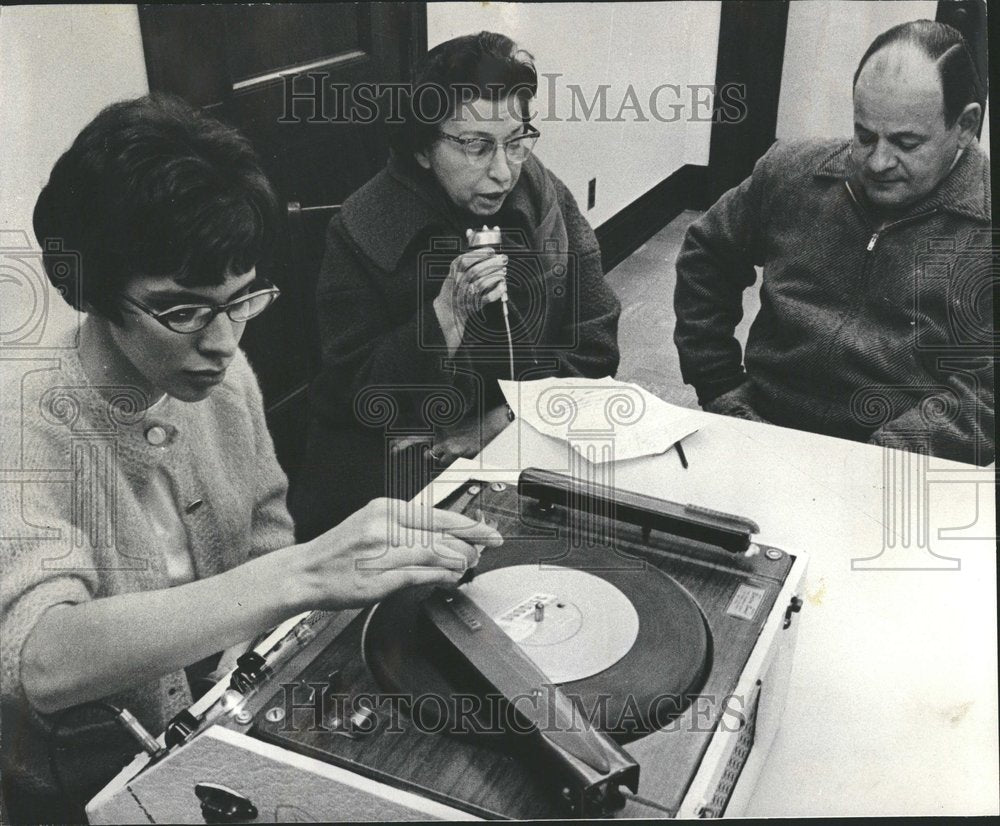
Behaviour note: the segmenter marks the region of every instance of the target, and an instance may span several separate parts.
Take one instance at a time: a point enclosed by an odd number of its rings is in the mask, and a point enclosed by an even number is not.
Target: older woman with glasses
[[[293,485],[290,505],[305,536],[321,530],[368,496],[388,491],[408,496],[453,458],[474,455],[509,421],[497,379],[613,375],[617,367],[618,301],[605,283],[598,243],[568,189],[532,153],[541,133],[530,123],[538,79],[532,57],[505,35],[483,32],[446,41],[430,51],[417,77],[402,120],[391,132],[393,152],[387,167],[351,196],[330,224],[317,298],[324,364],[312,391],[313,416],[305,466]],[[474,237],[484,226],[497,232]]]
[[[342,609],[375,602],[397,588],[414,583],[455,583],[484,546],[501,542],[495,531],[458,515],[432,510],[416,516],[378,500],[310,543],[296,545],[285,501],[286,480],[276,461],[255,377],[238,345],[245,324],[279,297],[277,289],[258,278],[255,269],[273,233],[276,197],[248,143],[233,130],[171,98],[145,98],[113,105],[95,117],[56,164],[35,208],[34,221],[48,276],[72,305],[86,313],[78,331],[30,369],[6,375],[0,391],[0,433],[17,444],[21,475],[0,485],[2,631],[3,779],[6,804],[14,821],[82,821],[81,803],[116,772],[137,747],[109,736],[117,727],[96,708],[125,707],[154,734],[192,701],[185,667],[247,640],[304,609]],[[83,735],[66,738],[85,723]]]

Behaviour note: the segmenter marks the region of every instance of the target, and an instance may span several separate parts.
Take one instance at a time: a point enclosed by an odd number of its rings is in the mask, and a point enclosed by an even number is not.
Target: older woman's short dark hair
[[[969,103],[985,104],[986,92],[965,39],[957,29],[945,23],[927,20],[916,20],[894,26],[876,37],[862,57],[854,76],[853,82],[855,87],[862,70],[871,57],[885,48],[897,44],[907,44],[913,46],[937,65],[942,84],[945,123],[949,128],[954,125],[961,113]]]
[[[404,156],[428,149],[436,138],[440,125],[454,115],[462,103],[480,99],[495,101],[513,99],[518,105],[518,114],[527,119],[529,102],[537,93],[537,75],[532,54],[518,48],[514,41],[503,34],[483,31],[477,34],[462,36],[442,43],[430,50],[417,72],[410,95],[404,100],[401,112],[403,123],[390,124],[390,142],[395,151]]]
[[[79,254],[78,283],[67,285],[64,271],[59,273],[63,296],[76,308],[89,310],[120,321],[117,298],[131,278],[142,275],[171,276],[189,287],[221,284],[228,275],[245,273],[255,266],[273,239],[278,201],[251,145],[239,132],[174,97],[155,95],[113,104],[99,113],[58,160],[34,207],[34,232],[44,251],[57,240],[62,249]],[[48,277],[56,284],[55,265],[65,261],[65,254],[43,254]]]

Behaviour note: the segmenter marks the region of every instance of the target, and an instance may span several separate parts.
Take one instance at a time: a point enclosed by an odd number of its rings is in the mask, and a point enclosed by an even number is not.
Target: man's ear
[[[960,148],[964,149],[976,138],[982,113],[982,109],[980,104],[974,102],[968,104],[960,114],[957,120],[957,124],[959,128],[959,144]]]
[[[419,165],[423,168],[428,170],[432,167],[427,152],[419,151],[414,153],[414,157]]]

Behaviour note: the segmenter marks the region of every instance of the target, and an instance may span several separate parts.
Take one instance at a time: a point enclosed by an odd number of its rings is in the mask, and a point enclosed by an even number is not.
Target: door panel
[[[234,83],[244,83],[253,78],[265,75],[280,69],[293,69],[310,64],[321,64],[342,53],[370,43],[366,24],[370,16],[367,10],[353,5],[319,5],[311,9],[296,5],[226,5],[222,9],[227,35],[225,39],[229,76]]]
[[[699,208],[707,208],[725,191],[737,185],[752,173],[755,163],[774,142],[789,8],[787,0],[742,0],[722,3],[716,72],[716,88],[720,89],[729,84],[741,84],[745,92],[745,116],[739,121],[719,119],[712,125],[707,196]]]
[[[987,8],[986,0],[943,0],[937,4],[936,20],[953,26],[963,35],[969,47],[982,84],[982,91],[985,102],[988,98],[989,73],[988,52]],[[978,134],[981,138],[983,122],[981,119]]]

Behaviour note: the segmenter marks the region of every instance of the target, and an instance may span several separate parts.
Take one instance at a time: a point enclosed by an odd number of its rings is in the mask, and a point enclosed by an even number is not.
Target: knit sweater
[[[32,370],[16,370],[17,362],[8,363],[0,389],[0,432],[3,444],[4,474],[0,479],[3,579],[0,587],[3,724],[3,773],[29,792],[45,793],[54,789],[47,762],[47,734],[54,718],[38,713],[26,700],[20,677],[22,647],[41,615],[51,606],[170,586],[165,563],[151,539],[151,525],[141,506],[147,481],[159,467],[168,475],[198,579],[219,574],[250,559],[293,543],[293,526],[285,504],[286,480],[275,458],[256,379],[242,351],[236,355],[223,382],[203,402],[185,403],[169,398],[149,412],[134,388],[102,388],[103,394],[90,385],[72,343],[49,359],[31,361]],[[192,703],[185,675],[178,670],[107,699],[130,710],[152,733],[161,731],[172,716]],[[85,759],[99,762],[109,757],[94,746]]]
[[[850,141],[806,141],[774,145],[757,164],[751,177],[727,193],[691,225],[676,263],[675,334],[684,380],[695,386],[702,404],[742,384],[758,413],[777,424],[851,439],[926,450],[935,455],[974,463],[989,463],[995,455],[990,258],[992,252],[989,160],[974,142],[936,190],[880,230],[857,187],[850,187]],[[761,308],[749,332],[744,365],[733,332],[742,315],[742,291],[756,280],[755,266],[762,266]]]
[[[350,197],[330,224],[317,297],[324,366],[312,389],[312,410],[319,419],[335,426],[384,425],[355,401],[367,387],[388,393],[400,414],[394,423],[424,425],[425,400],[435,387],[447,397],[452,389],[461,394],[466,413],[486,409],[501,401],[496,378],[509,378],[506,342],[497,301],[469,323],[460,349],[451,358],[432,305],[452,260],[465,248],[464,229],[483,221],[457,212],[429,172],[394,157],[389,166]],[[500,217],[489,221],[514,231],[504,235],[505,252],[511,252],[508,269],[511,321],[519,378],[539,378],[550,375],[601,377],[614,374],[618,364],[617,329],[620,305],[604,279],[599,246],[592,231],[565,185],[532,156],[524,163],[519,180],[505,201]]]

